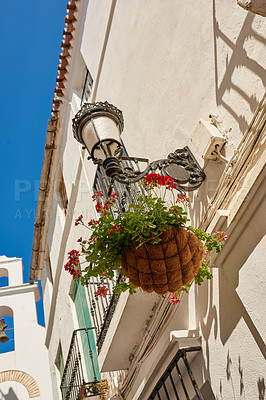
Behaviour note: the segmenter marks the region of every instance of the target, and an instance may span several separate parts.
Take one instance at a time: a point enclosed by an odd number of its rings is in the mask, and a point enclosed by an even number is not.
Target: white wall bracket
[[[216,127],[208,121],[200,120],[197,125],[192,135],[191,140],[194,145],[200,153],[203,159],[218,160],[225,162],[229,162],[221,153],[222,148],[223,148],[227,141],[226,139],[218,129],[217,127]]]

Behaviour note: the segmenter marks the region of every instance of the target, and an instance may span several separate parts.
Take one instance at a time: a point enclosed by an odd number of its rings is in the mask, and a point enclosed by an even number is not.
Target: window
[[[87,69],[84,83],[83,88],[81,103],[82,105],[84,102],[88,102],[91,96],[92,88],[93,84],[93,80],[91,75],[88,69]]]
[[[57,368],[57,370],[58,368],[60,375],[61,380],[63,375],[64,369],[64,363],[62,350],[61,343],[60,341],[59,344],[57,354],[55,361],[55,364]]]

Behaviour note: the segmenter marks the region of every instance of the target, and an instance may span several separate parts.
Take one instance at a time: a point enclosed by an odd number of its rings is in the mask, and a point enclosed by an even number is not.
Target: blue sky
[[[23,258],[24,270],[24,282],[28,282],[31,256],[35,216],[47,125],[48,120],[51,116],[52,100],[54,95],[53,91],[56,84],[57,69],[63,30],[65,25],[64,20],[66,13],[67,0],[48,0],[44,1],[28,0],[14,0],[2,3],[1,34],[1,99],[0,172],[1,184],[0,211],[1,215],[0,240],[0,255]]]

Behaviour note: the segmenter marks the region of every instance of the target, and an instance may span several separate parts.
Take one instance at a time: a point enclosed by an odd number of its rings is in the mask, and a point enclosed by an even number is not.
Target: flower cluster
[[[110,207],[114,205],[116,202],[118,198],[118,194],[116,193],[110,194],[107,200],[104,202],[101,201],[101,197],[103,197],[103,193],[99,191],[95,192],[94,191],[94,195],[92,197],[94,201],[98,201],[97,202],[95,206],[96,211],[100,214],[107,215],[107,211],[109,211]]]
[[[68,262],[64,265],[64,269],[67,271],[72,275],[74,279],[78,279],[81,278],[81,274],[79,270],[79,259],[80,255],[79,251],[75,250],[71,250],[68,254]]]
[[[145,181],[146,185],[149,185],[153,187],[163,186],[167,186],[170,188],[177,188],[177,185],[174,184],[174,181],[172,177],[160,175],[160,174],[151,173],[146,176]]]
[[[104,204],[100,201],[98,201],[95,206],[95,208],[98,214],[99,213],[103,213],[105,216],[108,210],[109,210],[109,206],[108,204]]]
[[[103,193],[101,191],[97,191],[93,193],[95,194],[92,195],[92,199],[95,200],[101,197],[103,197]]]
[[[168,302],[173,305],[178,305],[176,304],[180,303],[181,300],[179,295],[173,294],[169,297],[169,298]]]
[[[105,298],[108,293],[108,289],[109,290],[105,285],[101,287],[98,287],[96,294],[96,296],[104,297]]]
[[[110,236],[112,236],[116,231],[121,232],[123,231],[123,227],[119,224],[117,224],[113,226],[110,232]]]
[[[223,243],[227,242],[227,236],[225,232],[223,231],[216,231],[214,234],[214,235],[218,240],[219,242]]]
[[[181,202],[188,205],[189,201],[189,199],[186,195],[182,194],[181,196],[181,194],[177,196],[177,198],[176,203]]]
[[[92,219],[88,222],[88,226],[92,226],[96,224],[99,224],[99,221],[97,220]]]

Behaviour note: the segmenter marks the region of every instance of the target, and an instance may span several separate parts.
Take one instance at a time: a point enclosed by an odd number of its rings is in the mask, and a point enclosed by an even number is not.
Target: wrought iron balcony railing
[[[96,340],[98,352],[99,353],[105,338],[117,304],[119,299],[119,295],[112,295],[115,286],[115,282],[102,278],[91,277],[86,283],[86,287],[89,300],[89,307],[91,318],[96,330]],[[108,292],[111,295],[108,295],[104,298],[95,295],[99,286],[103,286],[104,285],[109,289]],[[117,282],[120,282],[122,278],[118,270],[117,275]]]
[[[94,338],[92,330],[93,328],[84,328],[82,329],[78,329],[73,332],[68,355],[64,370],[60,387],[63,400],[79,400],[86,399],[89,397],[107,393],[109,389],[107,381],[99,379],[99,374],[97,366],[97,355],[95,349]]]
[[[151,394],[147,400],[184,400],[182,399],[191,400],[189,399],[198,400],[204,400],[201,394],[192,371],[190,367],[189,362],[187,357],[187,353],[196,352],[200,351],[202,347],[190,347],[192,348],[180,349],[162,376],[157,383]],[[193,390],[193,398],[189,395]]]

